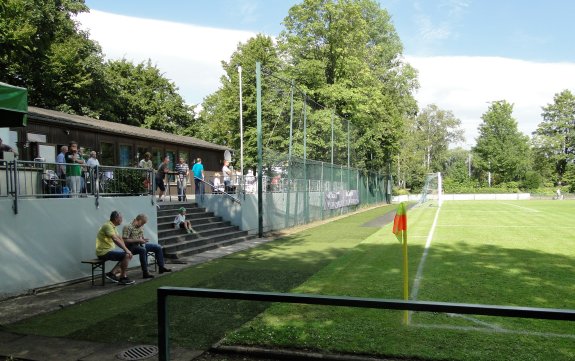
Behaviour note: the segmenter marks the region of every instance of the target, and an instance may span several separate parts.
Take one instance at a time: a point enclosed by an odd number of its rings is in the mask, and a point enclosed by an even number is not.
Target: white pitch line
[[[502,204],[504,204],[516,207],[518,208],[527,210],[531,212],[540,213],[540,211],[531,208],[520,206],[513,204],[505,202],[502,202]]]
[[[546,337],[550,337],[571,339],[575,339],[575,335],[569,334],[561,334],[545,332],[524,331],[518,330],[513,330],[501,328],[493,329],[495,328],[483,328],[468,326],[439,325],[437,324],[410,324],[411,326],[423,328],[447,329],[450,330],[475,331],[489,333],[501,333],[523,335]]]
[[[437,225],[438,218],[441,207],[438,207],[436,211],[435,217],[431,228],[427,238],[425,247],[420,261],[418,267],[414,281],[412,290],[411,295],[411,300],[417,300],[417,297],[419,289],[420,281],[422,277],[424,264],[431,244],[436,225]],[[412,311],[409,311],[408,316],[408,322],[411,322],[411,317]]]
[[[439,227],[463,227],[467,228],[474,227],[479,228],[483,227],[490,228],[540,228],[545,227],[541,225],[497,225],[485,224],[481,225],[473,224],[468,225],[462,224],[457,224],[453,225],[447,224],[443,224],[438,226]],[[553,226],[554,229],[575,229],[575,226]]]

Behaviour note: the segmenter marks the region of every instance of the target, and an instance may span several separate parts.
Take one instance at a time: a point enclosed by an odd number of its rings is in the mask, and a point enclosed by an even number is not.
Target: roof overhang
[[[26,126],[28,121],[27,116],[28,110],[27,89],[14,86],[0,82],[0,127],[19,127]]]

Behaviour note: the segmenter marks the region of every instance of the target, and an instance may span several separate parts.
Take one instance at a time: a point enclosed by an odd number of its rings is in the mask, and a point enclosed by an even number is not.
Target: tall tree
[[[285,29],[280,35],[278,42],[284,59],[289,59],[288,74],[300,84],[309,96],[328,109],[334,109],[338,115],[352,122],[353,129],[357,130],[354,141],[357,160],[355,165],[372,169],[385,169],[385,165],[392,155],[397,153],[405,119],[416,112],[416,104],[411,93],[417,87],[415,71],[401,59],[402,45],[387,12],[373,0],[306,0],[301,4],[292,7],[284,21]],[[329,116],[316,119],[318,129],[329,129]]]
[[[447,157],[447,151],[450,144],[460,142],[464,140],[463,131],[460,127],[461,121],[455,117],[451,111],[443,110],[436,105],[432,104],[426,107],[417,115],[415,125],[417,133],[417,142],[423,151],[423,164],[426,172],[436,172],[441,170]]]
[[[402,148],[398,159],[403,165],[403,173],[400,178],[405,181],[404,186],[410,188],[418,188],[424,179],[426,173],[434,172],[445,171],[450,160],[449,147],[452,144],[463,141],[463,130],[459,128],[461,124],[460,120],[455,117],[451,111],[440,109],[436,104],[432,104],[425,107],[416,117],[411,119],[405,123],[407,132],[402,143]]]
[[[123,59],[106,62],[106,74],[107,80],[113,93],[113,101],[109,112],[102,115],[105,119],[131,125],[173,133],[186,134],[193,121],[194,114],[191,106],[186,105],[182,97],[177,93],[178,89],[173,82],[164,77],[156,66],[152,65],[151,60],[137,64]]]
[[[199,119],[195,127],[205,140],[227,145],[236,150],[240,151],[240,131],[239,112],[240,108],[239,95],[239,74],[238,67],[242,66],[242,94],[244,157],[245,168],[256,166],[257,162],[257,139],[256,126],[257,120],[256,97],[256,62],[261,62],[264,71],[275,73],[279,72],[281,65],[273,39],[268,36],[259,34],[244,43],[240,43],[228,62],[221,61],[225,74],[220,80],[221,84],[218,90],[204,99],[203,106]],[[263,102],[263,117],[271,118],[271,115],[276,113],[277,105],[282,102],[278,97],[270,98],[269,82],[262,82],[263,92],[267,100]],[[272,125],[271,119],[263,119],[264,134],[271,134]],[[235,159],[239,159],[238,154]]]
[[[0,80],[9,83],[25,87],[29,90],[29,102],[33,105],[63,110],[73,113],[93,115],[97,116],[106,105],[106,100],[101,98],[105,95],[106,85],[103,78],[103,58],[99,45],[89,39],[88,33],[81,31],[72,17],[88,10],[83,0],[7,0],[0,3],[0,68]]]
[[[473,149],[475,165],[485,173],[483,174],[491,173],[494,184],[512,181],[520,181],[524,179],[526,172],[531,168],[531,161],[529,143],[529,138],[517,130],[517,121],[512,117],[513,105],[504,100],[492,102],[487,112],[482,115],[483,122],[479,127],[479,133],[476,146]]]
[[[554,102],[542,108],[543,112],[542,114],[543,120],[538,126],[537,130],[533,134],[534,153],[537,160],[536,164],[536,168],[544,177],[549,178],[556,182],[560,182],[564,180],[564,176],[569,164],[575,162],[575,97],[568,89],[554,95]]]

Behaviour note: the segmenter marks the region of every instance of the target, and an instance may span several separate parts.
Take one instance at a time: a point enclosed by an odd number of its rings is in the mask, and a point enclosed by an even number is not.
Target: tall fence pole
[[[306,224],[309,223],[309,197],[307,196],[309,193],[309,186],[307,176],[307,95],[308,94],[304,93],[304,118],[303,151],[303,164],[304,190],[305,195],[303,200],[304,202],[304,220]]]
[[[258,164],[258,177],[257,181],[258,187],[258,237],[263,237],[263,201],[262,172],[263,168],[262,145],[262,110],[261,87],[261,63],[256,61],[256,77],[257,99],[257,142]]]

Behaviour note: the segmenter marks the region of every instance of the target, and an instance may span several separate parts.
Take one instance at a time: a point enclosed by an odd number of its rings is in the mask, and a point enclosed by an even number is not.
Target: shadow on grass
[[[153,343],[157,342],[156,289],[161,286],[195,287],[283,292],[289,292],[334,260],[340,257],[379,229],[356,226],[368,219],[378,216],[388,209],[370,211],[312,229],[261,246],[253,249],[216,260],[178,272],[67,308],[54,313],[40,316],[7,326],[7,331],[106,342],[123,341]],[[267,308],[269,304],[256,302],[175,298],[169,300],[171,341],[176,345],[196,349],[205,349]]]
[[[276,304],[234,333],[226,340],[226,344],[257,345],[349,353],[363,353],[392,357],[416,357],[428,359],[477,360],[571,360],[575,355],[575,336],[573,322],[478,316],[481,322],[467,319],[457,319],[445,314],[420,312],[414,315],[411,328],[401,325],[402,312],[394,311],[354,309],[339,307]],[[463,243],[433,247],[426,262],[418,300],[574,309],[572,274],[574,270],[574,257],[528,250],[503,248],[490,245],[473,246]],[[398,245],[367,243],[361,244],[323,269],[294,291],[301,292],[362,297],[400,298],[402,286],[400,269],[401,255]],[[415,270],[424,249],[419,246],[410,246],[410,269]],[[411,272],[411,285],[415,272]]]

